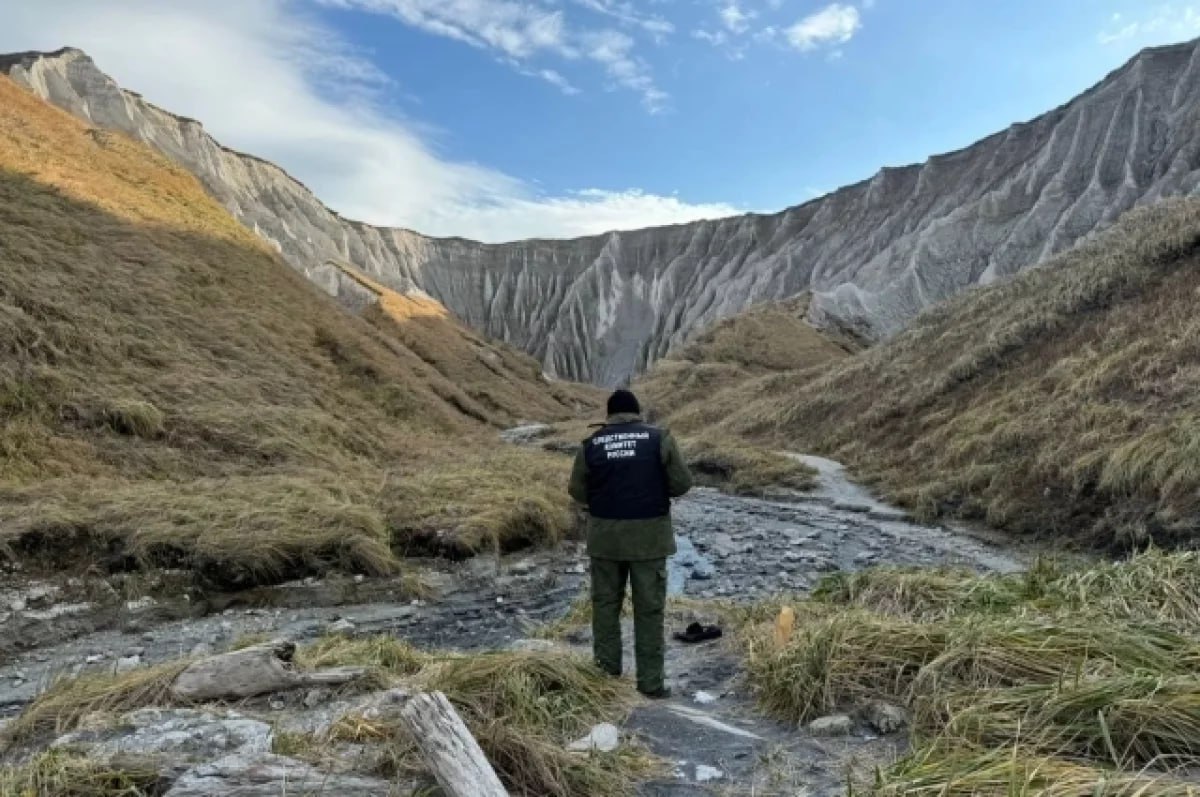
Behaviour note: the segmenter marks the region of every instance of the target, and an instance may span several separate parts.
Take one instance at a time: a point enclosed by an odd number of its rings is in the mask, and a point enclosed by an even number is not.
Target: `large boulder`
[[[161,756],[170,760],[172,764],[205,762],[231,755],[251,756],[270,752],[273,738],[271,725],[230,711],[215,712],[189,709],[171,709],[147,708],[126,714],[113,724],[74,732],[57,739],[52,746],[85,752],[89,758],[107,760],[119,755]]]

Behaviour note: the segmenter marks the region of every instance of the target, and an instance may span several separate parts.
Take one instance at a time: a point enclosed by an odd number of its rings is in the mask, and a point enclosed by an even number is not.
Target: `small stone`
[[[94,664],[103,661],[105,657],[101,652],[96,654],[91,654],[86,657],[85,662],[89,664]]]
[[[127,656],[119,658],[116,663],[115,670],[115,674],[122,674],[133,670],[140,666],[141,662],[140,656]]]
[[[503,597],[501,596],[497,596],[496,599],[496,603],[497,605],[501,605],[505,602]]]
[[[23,612],[27,607],[27,601],[21,598],[17,598],[9,603],[9,610],[15,613]]]
[[[586,752],[590,751],[611,752],[618,748],[620,740],[620,733],[618,728],[610,723],[603,723],[593,727],[588,735],[570,744],[567,749],[574,752]]]
[[[808,731],[815,736],[822,736],[829,737],[850,735],[854,724],[848,715],[831,715],[816,719],[809,723],[807,727]]]
[[[864,712],[864,718],[869,725],[881,734],[886,735],[894,733],[906,727],[909,721],[908,714],[905,709],[882,701],[875,701],[868,705]]]
[[[329,634],[340,635],[352,634],[356,628],[355,624],[347,619],[343,618],[329,625],[326,630]]]
[[[698,782],[709,782],[722,779],[724,775],[723,771],[717,768],[706,765],[697,765],[695,771],[695,780]]]
[[[705,691],[697,691],[693,696],[693,700],[697,703],[704,705],[705,704],[711,704],[717,700],[717,696]]]
[[[281,698],[276,697],[271,699],[269,702],[270,709],[274,711],[281,711],[287,707],[286,701]]]
[[[354,583],[359,584],[363,583],[365,580],[365,576],[362,574],[357,574],[353,577]]]
[[[522,652],[550,652],[555,650],[557,646],[552,642],[548,640],[538,639],[521,639],[515,641],[508,646],[510,650]]]

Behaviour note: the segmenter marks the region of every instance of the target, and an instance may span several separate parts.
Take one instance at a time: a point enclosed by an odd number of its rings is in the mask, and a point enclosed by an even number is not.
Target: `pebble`
[[[713,703],[717,700],[717,696],[705,691],[697,691],[693,696],[693,700],[697,703],[704,705]]]
[[[88,655],[85,659],[85,663],[92,664],[102,661],[105,657],[102,653]]]
[[[116,663],[115,670],[115,674],[122,674],[133,670],[140,666],[141,662],[140,656],[134,655],[132,656],[126,656],[118,659]]]
[[[807,730],[815,736],[833,737],[849,735],[853,728],[853,720],[847,715],[831,715],[813,720],[807,725]]]
[[[344,618],[332,623],[326,629],[328,633],[336,635],[341,634],[343,635],[353,633],[356,627],[354,623]]]
[[[698,782],[709,782],[722,779],[724,776],[724,772],[717,768],[706,765],[697,765],[695,771],[695,780]]]
[[[610,723],[603,723],[593,727],[588,735],[571,743],[567,749],[574,752],[585,752],[589,751],[612,752],[618,748],[620,741],[620,731],[616,726]]]

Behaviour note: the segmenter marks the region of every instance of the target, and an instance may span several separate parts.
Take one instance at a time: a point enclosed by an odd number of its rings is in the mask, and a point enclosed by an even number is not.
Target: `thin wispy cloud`
[[[1165,35],[1184,37],[1194,36],[1200,32],[1200,6],[1190,4],[1186,5],[1167,3],[1147,7],[1143,14],[1131,16],[1115,12],[1110,18],[1107,25],[1096,37],[1101,44],[1107,45]]]
[[[386,95],[395,89],[366,56],[289,0],[109,0],[57,0],[51,3],[18,3],[7,9],[0,30],[0,52],[79,46],[93,56],[100,68],[160,106],[199,120],[222,143],[273,161],[310,187],[322,200],[347,217],[381,225],[406,227],[436,235],[458,235],[489,241],[534,237],[563,237],[732,215],[739,209],[722,203],[691,204],[675,196],[654,195],[637,189],[603,190],[593,188],[550,194],[499,170],[443,156],[439,134],[392,112]],[[637,70],[625,71],[631,45],[618,36],[603,42],[579,41],[576,57],[604,59],[616,75],[637,85]],[[553,24],[528,35],[529,47],[552,38]],[[517,52],[526,46],[495,30],[488,34]],[[549,69],[538,78],[573,89],[564,76]]]
[[[785,7],[783,0],[763,0],[755,5],[743,0],[716,0],[716,17],[713,24],[693,30],[692,37],[721,49],[734,59],[743,58],[751,44],[773,44],[806,52],[826,48],[828,60],[836,60],[845,55],[839,46],[850,41],[862,27],[863,12],[874,8],[875,0],[858,0],[857,4],[834,2],[790,24],[780,19]]]
[[[745,33],[750,27],[752,21],[756,15],[753,11],[746,11],[734,0],[723,5],[719,13],[720,19],[723,26],[732,33],[739,34]]]
[[[591,61],[603,70],[610,84],[639,94],[645,107],[652,112],[664,110],[668,94],[658,86],[646,61],[635,53],[635,40],[624,32],[612,29],[580,27],[569,23],[564,8],[514,0],[316,0],[329,7],[382,14],[426,33],[451,39],[495,53],[503,62],[515,64],[522,74],[532,74],[562,88],[569,83],[559,70],[535,66],[539,59],[553,58],[563,62]],[[665,21],[637,13],[629,3],[610,0],[578,0],[576,4],[643,29],[662,34],[666,32]]]
[[[629,0],[620,1],[614,0],[573,0],[577,5],[617,20],[623,24],[641,29],[657,37],[664,37],[675,32],[675,25],[661,16],[639,12]]]
[[[835,2],[802,19],[784,31],[787,41],[794,47],[802,51],[810,51],[825,46],[843,44],[850,41],[862,26],[861,14],[856,7]]]

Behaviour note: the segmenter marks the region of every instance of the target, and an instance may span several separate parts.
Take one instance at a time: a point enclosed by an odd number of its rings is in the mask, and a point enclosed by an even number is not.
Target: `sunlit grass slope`
[[[399,551],[433,548],[464,553],[480,546],[558,539],[573,521],[562,491],[564,462],[535,452],[501,448],[449,368],[435,368],[393,328],[354,317],[323,296],[205,194],[195,179],[144,147],[118,135],[94,130],[0,79],[0,556],[106,567],[165,565],[188,567],[227,587],[338,567],[372,573],[393,572]],[[547,385],[529,368],[529,396],[541,396]]]

